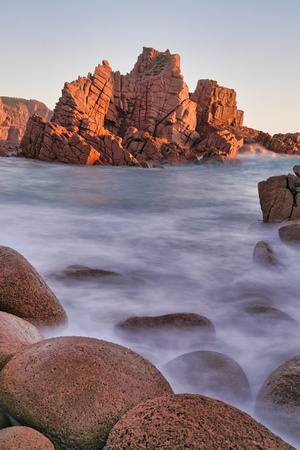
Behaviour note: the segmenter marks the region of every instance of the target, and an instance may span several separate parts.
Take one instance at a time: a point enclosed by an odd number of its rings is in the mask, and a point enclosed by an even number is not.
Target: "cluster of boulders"
[[[0,254],[0,449],[20,448],[71,449],[153,448],[252,448],[289,449],[293,448],[247,414],[228,404],[210,397],[224,398],[229,401],[247,402],[251,395],[249,383],[241,367],[233,359],[217,352],[197,351],[182,355],[167,363],[164,370],[170,380],[185,379],[189,394],[174,394],[169,382],[153,364],[138,354],[120,345],[87,337],[60,337],[44,339],[42,333],[45,327],[61,325],[67,320],[65,311],[50,289],[26,259],[13,249],[1,246]],[[129,317],[115,326],[130,338],[147,339],[160,334],[160,346],[166,342],[161,336],[181,331],[197,338],[199,344],[216,338],[214,325],[204,316],[187,312],[153,317]],[[295,398],[299,394],[297,384],[298,358],[277,369],[266,381],[259,394],[257,412],[268,420],[274,417],[274,424],[293,418],[288,431],[297,435]],[[61,280],[92,279],[120,276],[119,274],[81,266],[72,266],[62,273]],[[281,378],[291,379],[294,396],[291,401],[289,388],[280,390]],[[276,392],[270,386],[277,385]]]

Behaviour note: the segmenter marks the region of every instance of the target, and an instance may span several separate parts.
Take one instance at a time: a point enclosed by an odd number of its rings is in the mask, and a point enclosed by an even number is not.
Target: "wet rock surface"
[[[111,431],[105,449],[129,448],[176,449],[182,448],[217,449],[233,448],[240,449],[273,449],[283,450],[294,449],[292,447],[244,412],[217,400],[198,395],[184,394],[165,396],[140,404],[124,415]]]
[[[119,322],[114,329],[124,338],[131,341],[146,342],[150,342],[152,346],[171,348],[185,347],[185,345],[192,346],[198,346],[206,342],[210,342],[215,340],[216,334],[214,326],[210,320],[201,315],[193,313],[174,313],[158,316],[140,316],[130,317]]]
[[[282,364],[270,374],[263,384],[258,394],[256,401],[255,411],[259,419],[279,432],[286,434],[287,436],[295,438],[299,440],[300,436],[299,423],[300,397],[300,356],[296,356]]]
[[[276,266],[280,264],[280,263],[274,252],[269,244],[263,241],[259,241],[255,246],[253,253],[253,261],[257,263],[261,264],[265,266]]]
[[[212,351],[197,351],[181,355],[167,363],[164,367],[165,372],[171,381],[173,380],[180,386],[180,390],[198,394],[208,395],[231,403],[244,402],[250,399],[251,393],[249,382],[242,368],[231,358],[221,353]]]
[[[6,365],[0,373],[0,403],[2,408],[19,423],[37,429],[55,443],[59,449],[81,449],[102,448],[112,427],[126,411],[142,401],[173,392],[166,380],[152,364],[137,354],[119,345],[91,338],[75,337],[64,337],[45,340],[17,353]]]

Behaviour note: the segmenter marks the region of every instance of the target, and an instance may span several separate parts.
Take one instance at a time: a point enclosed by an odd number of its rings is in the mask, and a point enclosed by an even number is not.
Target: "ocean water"
[[[254,400],[260,387],[268,374],[285,361],[300,353],[300,331],[283,320],[263,323],[246,315],[243,309],[249,302],[262,302],[278,309],[300,323],[300,302],[299,287],[300,249],[282,244],[278,236],[278,225],[263,225],[257,190],[257,183],[271,176],[290,173],[300,159],[284,156],[267,155],[241,155],[241,165],[222,166],[180,165],[151,170],[135,168],[66,166],[16,158],[0,158],[0,244],[11,247],[23,254],[44,278],[63,305],[68,315],[68,325],[45,332],[45,337],[68,335],[89,336],[125,345],[149,359],[164,373],[164,365],[177,356],[195,350],[210,350],[220,352],[234,359],[243,369],[250,383],[253,400],[237,406],[253,415]],[[178,312],[190,312],[204,315],[215,325],[217,340],[190,344],[175,335],[173,345],[158,345],[142,340],[131,341],[116,331],[115,325],[121,320],[131,316],[151,316]],[[117,272],[124,277],[100,282],[85,282],[67,283],[52,276],[74,264]],[[283,265],[269,268],[255,264],[252,259],[253,247],[260,240],[268,242]],[[177,393],[187,388],[179,384],[172,385]]]

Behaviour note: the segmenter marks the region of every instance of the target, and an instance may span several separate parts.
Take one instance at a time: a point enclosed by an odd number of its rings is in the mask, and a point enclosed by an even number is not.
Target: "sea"
[[[279,240],[278,225],[263,224],[258,194],[258,182],[272,176],[293,173],[293,165],[300,164],[299,158],[266,152],[262,154],[244,154],[239,157],[241,163],[234,165],[204,165],[188,164],[149,169],[129,167],[73,166],[19,158],[0,158],[0,244],[17,250],[30,262],[45,280],[60,301],[68,315],[68,324],[43,332],[46,338],[57,336],[86,336],[113,342],[127,347],[147,358],[164,374],[165,363],[180,355],[197,350],[215,351],[230,357],[240,365],[250,382],[252,396],[248,404],[234,404],[255,417],[254,408],[256,395],[267,376],[281,364],[300,353],[300,328],[291,326],[289,320],[262,321],[245,314],[245,305],[255,302],[267,304],[300,323],[300,247],[287,245]],[[190,343],[173,336],[173,345],[136,339],[132,341],[118,331],[116,323],[131,316],[153,316],[180,312],[200,314],[208,318],[216,328],[216,340]],[[67,282],[54,275],[64,271],[69,265],[82,265],[90,268],[116,272],[121,277],[109,277],[104,280]],[[264,266],[254,262],[252,256],[256,243],[262,240],[269,244],[280,262],[278,266]],[[186,392],[180,384],[172,386],[176,392]]]

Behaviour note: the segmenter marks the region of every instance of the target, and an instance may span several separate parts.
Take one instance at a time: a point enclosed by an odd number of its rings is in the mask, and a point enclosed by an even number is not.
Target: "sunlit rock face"
[[[191,96],[180,70],[180,56],[167,51],[161,52],[145,46],[132,71],[125,75],[112,71],[108,62],[104,61],[96,67],[94,73],[65,84],[50,123],[44,122],[37,115],[30,117],[21,146],[22,156],[51,161],[78,164],[129,165],[148,167],[156,163],[175,163],[196,160],[204,156],[203,161],[216,159],[216,153],[218,162],[230,162],[236,159],[236,148],[243,144],[243,139],[233,136],[225,141],[222,149],[217,146],[216,151],[199,144],[211,134],[228,126],[242,125],[243,114],[237,110],[235,91],[221,87],[215,81],[205,80],[199,82],[195,93]],[[202,104],[206,111],[200,112]]]

